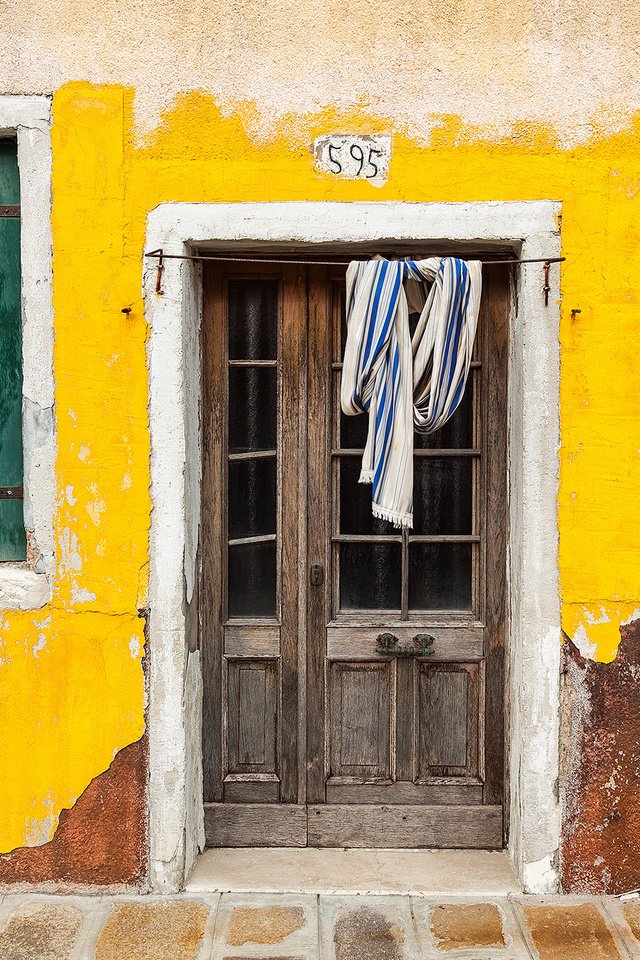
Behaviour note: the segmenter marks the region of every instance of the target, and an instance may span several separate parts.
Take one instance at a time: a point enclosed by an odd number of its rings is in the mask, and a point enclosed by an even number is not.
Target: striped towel
[[[413,430],[429,434],[442,426],[456,410],[462,398],[471,361],[481,294],[481,262],[448,258],[432,258],[416,261],[389,261],[381,259],[349,264],[346,280],[347,337],[341,387],[341,407],[348,416],[369,411],[368,435],[359,482],[372,484],[372,508],[374,516],[388,520],[398,527],[413,527]],[[420,316],[414,336],[410,338],[408,300]]]

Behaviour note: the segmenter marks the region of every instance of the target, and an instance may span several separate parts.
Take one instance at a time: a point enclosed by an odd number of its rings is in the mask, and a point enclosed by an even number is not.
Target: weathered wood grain
[[[317,847],[386,848],[407,848],[426,847],[499,849],[502,845],[502,806],[465,806],[428,806],[423,805],[385,806],[373,805],[318,805],[309,807],[308,830],[308,845]]]
[[[290,804],[279,804],[226,803],[222,804],[205,804],[205,833],[207,847],[244,847],[289,846],[301,847],[307,845],[307,810],[304,805]]]

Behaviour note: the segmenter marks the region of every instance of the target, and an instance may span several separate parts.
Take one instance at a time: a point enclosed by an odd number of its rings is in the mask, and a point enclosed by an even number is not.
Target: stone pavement
[[[10,894],[0,898],[0,960],[437,960],[532,960],[626,960],[640,957],[640,901],[622,903],[614,898],[490,898],[456,898],[450,897],[270,895],[229,893],[154,897],[93,897]]]

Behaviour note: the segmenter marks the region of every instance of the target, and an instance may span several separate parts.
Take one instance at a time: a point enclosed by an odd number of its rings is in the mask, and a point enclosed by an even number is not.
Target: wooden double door
[[[370,487],[357,483],[367,428],[366,416],[344,417],[338,404],[345,335],[345,269],[311,264],[213,266],[205,271],[204,323],[201,631],[204,671],[204,766],[206,838],[209,846],[501,847],[504,840],[504,646],[506,545],[506,395],[509,268],[485,268],[483,298],[474,362],[462,405],[446,426],[433,436],[416,436],[414,466],[414,528],[404,533],[371,515]]]

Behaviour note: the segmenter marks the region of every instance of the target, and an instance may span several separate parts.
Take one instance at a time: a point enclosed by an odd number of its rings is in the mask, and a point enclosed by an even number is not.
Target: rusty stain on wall
[[[32,883],[51,888],[85,885],[114,886],[124,884],[135,887],[143,886],[146,878],[147,858],[146,823],[147,781],[147,736],[122,749],[107,770],[93,780],[71,808],[62,811],[53,839],[39,847],[23,847],[0,857],[0,882],[11,884]]]
[[[564,808],[562,863],[562,880],[565,891],[594,894],[618,894],[640,886],[640,698],[640,620],[621,627],[621,641],[617,658],[610,664],[597,663],[583,658],[571,640],[564,644],[564,722],[561,736],[565,747],[563,796]]]

